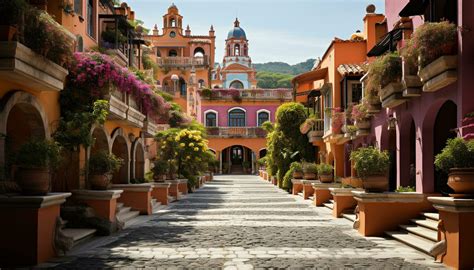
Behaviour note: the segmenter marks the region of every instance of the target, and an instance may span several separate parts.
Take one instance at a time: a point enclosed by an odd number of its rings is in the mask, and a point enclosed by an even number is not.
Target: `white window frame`
[[[259,122],[258,124],[259,118],[259,113],[264,112],[268,113],[269,119],[268,117],[268,121],[271,121],[271,112],[269,110],[265,109],[261,109],[257,111],[256,114],[256,127],[259,127]]]
[[[217,111],[210,109],[209,109],[204,112],[204,123],[206,127],[210,127],[208,126],[207,125],[207,114],[210,113],[215,113],[216,115],[216,126],[214,127],[218,127],[219,125],[219,113]]]

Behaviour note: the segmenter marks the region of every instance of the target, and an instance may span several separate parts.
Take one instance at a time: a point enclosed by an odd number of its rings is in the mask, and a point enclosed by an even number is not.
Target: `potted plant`
[[[380,98],[382,102],[382,106],[385,108],[392,108],[406,101],[403,97],[403,86],[401,82],[402,74],[402,62],[400,57],[397,52],[392,52],[379,57],[369,65],[369,74],[368,83],[371,87],[376,88],[380,87]]]
[[[324,163],[322,163],[318,165],[318,174],[319,178],[322,183],[329,183],[333,182],[334,177],[333,174],[333,169],[334,169],[332,165]]]
[[[331,115],[331,129],[333,134],[340,134],[342,130],[342,126],[344,125],[344,113],[340,110],[342,109],[338,107],[333,109]]]
[[[449,139],[446,146],[442,151],[442,152],[435,157],[435,161],[434,163],[437,169],[448,173],[448,186],[454,190],[456,194],[473,195],[474,193],[474,140],[467,141],[461,138]]]
[[[14,40],[16,35],[18,31],[18,27],[21,22],[24,12],[27,7],[27,3],[23,0],[11,0],[7,1],[3,1],[0,5],[0,14],[3,14],[0,17],[0,41],[10,41]]]
[[[457,26],[447,21],[436,23],[425,23],[417,28],[412,35],[414,50],[409,56],[409,61],[417,61],[419,66],[418,74],[421,80],[424,84],[423,91],[430,92],[436,91],[454,82],[457,78]],[[426,83],[436,77],[440,78],[434,83],[430,84]]]
[[[355,126],[359,129],[370,129],[370,124],[371,126],[370,120],[368,116],[368,105],[366,100],[363,100],[360,104],[354,105],[352,108],[351,117],[354,121]]]
[[[154,161],[154,166],[152,169],[153,174],[153,178],[155,182],[161,182],[166,180],[166,175],[168,172],[170,167],[168,161],[159,159]]]
[[[88,171],[90,188],[94,190],[107,190],[109,186],[112,179],[112,173],[119,170],[123,163],[123,159],[119,158],[113,154],[110,154],[106,151],[101,151],[90,156],[88,167]]]
[[[304,162],[302,166],[303,172],[303,178],[306,180],[313,180],[317,179],[317,165],[313,163]]]
[[[302,179],[303,177],[303,169],[301,163],[297,162],[292,162],[289,169],[293,171],[292,176],[295,179]]]
[[[388,176],[388,171],[390,163],[388,154],[386,151],[382,151],[372,146],[364,148],[360,148],[356,150],[351,152],[350,160],[354,162],[354,168],[358,175],[362,180],[363,187],[368,191],[373,192],[383,192],[388,190],[389,183]]]
[[[358,128],[354,125],[344,125],[343,130],[344,128],[345,135],[344,133],[344,137],[349,138],[353,138],[358,130]]]
[[[40,140],[34,139],[27,142],[21,146],[16,157],[16,164],[17,170],[15,174],[15,178],[18,184],[21,188],[24,195],[46,195],[49,191],[50,187],[51,169],[57,168],[61,160],[61,148],[56,142],[45,140]]]
[[[243,168],[246,173],[249,173],[251,169],[251,165],[250,162],[246,161],[242,162],[242,164]]]

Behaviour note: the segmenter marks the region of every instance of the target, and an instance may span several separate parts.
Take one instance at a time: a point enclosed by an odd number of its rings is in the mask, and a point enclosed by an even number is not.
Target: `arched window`
[[[201,78],[198,82],[198,86],[199,88],[203,88],[205,85],[205,81],[202,79]]]
[[[205,56],[205,52],[203,48],[199,47],[195,49],[194,52],[194,57],[201,57],[201,58]]]
[[[176,22],[175,18],[171,18],[170,21],[170,27],[176,27]]]
[[[243,83],[237,80],[235,81],[234,81],[231,83],[229,88],[234,89],[243,89],[244,87]]]
[[[234,47],[234,55],[236,56],[240,56],[240,45],[238,44],[237,43]]]
[[[269,113],[266,111],[260,111],[259,113],[258,111],[257,120],[257,125],[260,126],[264,123],[264,122],[269,121],[270,117]]]
[[[173,49],[169,51],[168,56],[171,57],[177,57],[178,55],[177,51]]]
[[[205,119],[206,127],[217,127],[217,113],[215,112],[207,112],[205,115]]]
[[[229,111],[228,120],[228,126],[233,127],[244,127],[246,124],[246,114],[244,110],[240,109],[231,109],[233,110]]]

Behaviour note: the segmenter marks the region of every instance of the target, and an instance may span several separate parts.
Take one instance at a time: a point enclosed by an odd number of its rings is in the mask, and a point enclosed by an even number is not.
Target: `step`
[[[117,203],[117,207],[116,205],[117,209],[124,207],[122,206],[124,206],[124,203]]]
[[[334,204],[334,200],[332,199],[330,199],[329,202],[333,204]]]
[[[425,227],[414,225],[400,225],[400,229],[401,228],[406,231],[419,236],[435,242],[438,241],[437,236],[438,238],[438,234],[437,231],[432,230]]]
[[[343,216],[341,217],[343,217],[353,222],[356,220],[356,216],[355,214],[345,213],[341,215]]]
[[[120,207],[122,208],[118,208],[116,214],[118,215],[123,214],[130,211],[131,209],[131,207]]]
[[[412,222],[416,224],[427,228],[430,229],[437,231],[438,229],[438,222],[434,220],[430,219],[411,219],[411,223]]]
[[[173,202],[176,201],[176,197],[172,196],[168,196],[168,200],[169,202]]]
[[[431,254],[429,252],[435,243],[435,242],[429,240],[415,235],[407,232],[395,231],[387,231],[386,234],[391,237],[405,244],[425,253],[429,255]]]
[[[328,208],[332,210],[334,208],[334,204],[332,203],[324,203],[323,205]]]
[[[436,220],[434,221],[439,221],[439,213],[425,212],[421,214],[423,215],[423,216],[429,219]]]
[[[138,211],[129,211],[117,216],[119,219],[121,221],[125,223],[130,220],[138,216],[141,213]]]
[[[151,201],[152,205],[156,203],[158,201],[154,198],[153,197]]]
[[[95,234],[96,230],[97,229],[83,228],[85,229],[79,228],[65,228],[67,229],[63,229],[62,231],[64,235],[73,239],[75,245],[81,241],[82,241],[93,236]]]
[[[314,200],[314,196],[312,196],[308,197],[309,200],[313,201]]]

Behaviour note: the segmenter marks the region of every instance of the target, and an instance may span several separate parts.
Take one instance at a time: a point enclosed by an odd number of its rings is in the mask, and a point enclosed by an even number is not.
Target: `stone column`
[[[256,173],[255,168],[255,154],[252,150],[251,155],[252,159],[251,162],[252,170],[252,174],[255,174]]]
[[[223,158],[223,153],[221,150],[219,153],[218,151],[219,159],[219,164],[220,162],[219,167],[219,173],[222,174],[223,172],[222,173]]]

